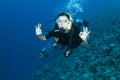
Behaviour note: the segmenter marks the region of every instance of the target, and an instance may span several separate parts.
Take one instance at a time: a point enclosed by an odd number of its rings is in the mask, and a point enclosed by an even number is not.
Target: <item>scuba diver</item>
[[[48,56],[48,52],[47,48],[43,48],[40,52],[40,57],[43,58]]]
[[[88,44],[87,40],[89,36],[90,31],[89,31],[87,27],[88,27],[88,23],[85,19],[85,21],[79,20],[79,19],[75,21],[73,20],[71,15],[68,13],[60,13],[57,17],[56,19],[56,23],[55,24],[54,29],[50,30],[52,31],[49,31],[47,35],[43,35],[42,32],[41,28],[41,24],[39,22],[35,27],[36,36],[41,40],[46,40],[52,37],[55,37],[56,41],[56,44],[55,42],[54,46],[58,46],[56,45],[59,44],[63,46],[63,49],[66,45],[67,47],[66,52],[64,53],[66,57],[68,57],[73,49],[78,47],[80,44],[84,46],[86,46]],[[83,31],[80,32],[80,26],[82,26],[83,24]]]

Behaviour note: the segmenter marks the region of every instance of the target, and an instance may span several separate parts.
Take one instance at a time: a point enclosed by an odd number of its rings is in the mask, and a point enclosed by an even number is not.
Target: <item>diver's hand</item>
[[[37,36],[41,35],[42,33],[41,28],[41,24],[39,22],[38,25],[35,26],[35,31]]]
[[[87,42],[88,36],[89,38],[90,30],[89,32],[87,27],[83,27],[83,32],[80,32],[79,35],[82,40],[86,42]]]

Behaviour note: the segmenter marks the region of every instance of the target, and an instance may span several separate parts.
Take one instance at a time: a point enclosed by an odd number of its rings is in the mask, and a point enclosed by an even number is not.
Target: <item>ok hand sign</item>
[[[42,33],[41,28],[41,24],[39,22],[38,25],[35,26],[35,31],[37,36],[41,35]]]
[[[87,27],[83,27],[83,32],[80,32],[79,35],[83,41],[87,41],[87,39],[89,36],[90,30],[89,32]]]

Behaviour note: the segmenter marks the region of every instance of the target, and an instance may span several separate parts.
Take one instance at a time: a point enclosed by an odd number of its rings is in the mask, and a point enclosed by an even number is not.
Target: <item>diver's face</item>
[[[57,23],[59,28],[61,29],[61,28],[66,30],[69,23],[70,22],[68,18],[66,17],[68,16],[63,16],[65,15],[58,17],[57,21],[56,19],[56,23]]]

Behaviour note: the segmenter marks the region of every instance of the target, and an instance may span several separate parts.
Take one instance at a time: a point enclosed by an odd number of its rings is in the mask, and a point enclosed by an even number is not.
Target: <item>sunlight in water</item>
[[[86,3],[86,0],[70,0],[64,5],[66,6],[62,7],[60,11],[63,11],[71,13],[73,15],[77,15],[75,14],[80,13],[84,12],[84,8],[83,7],[84,3]]]

